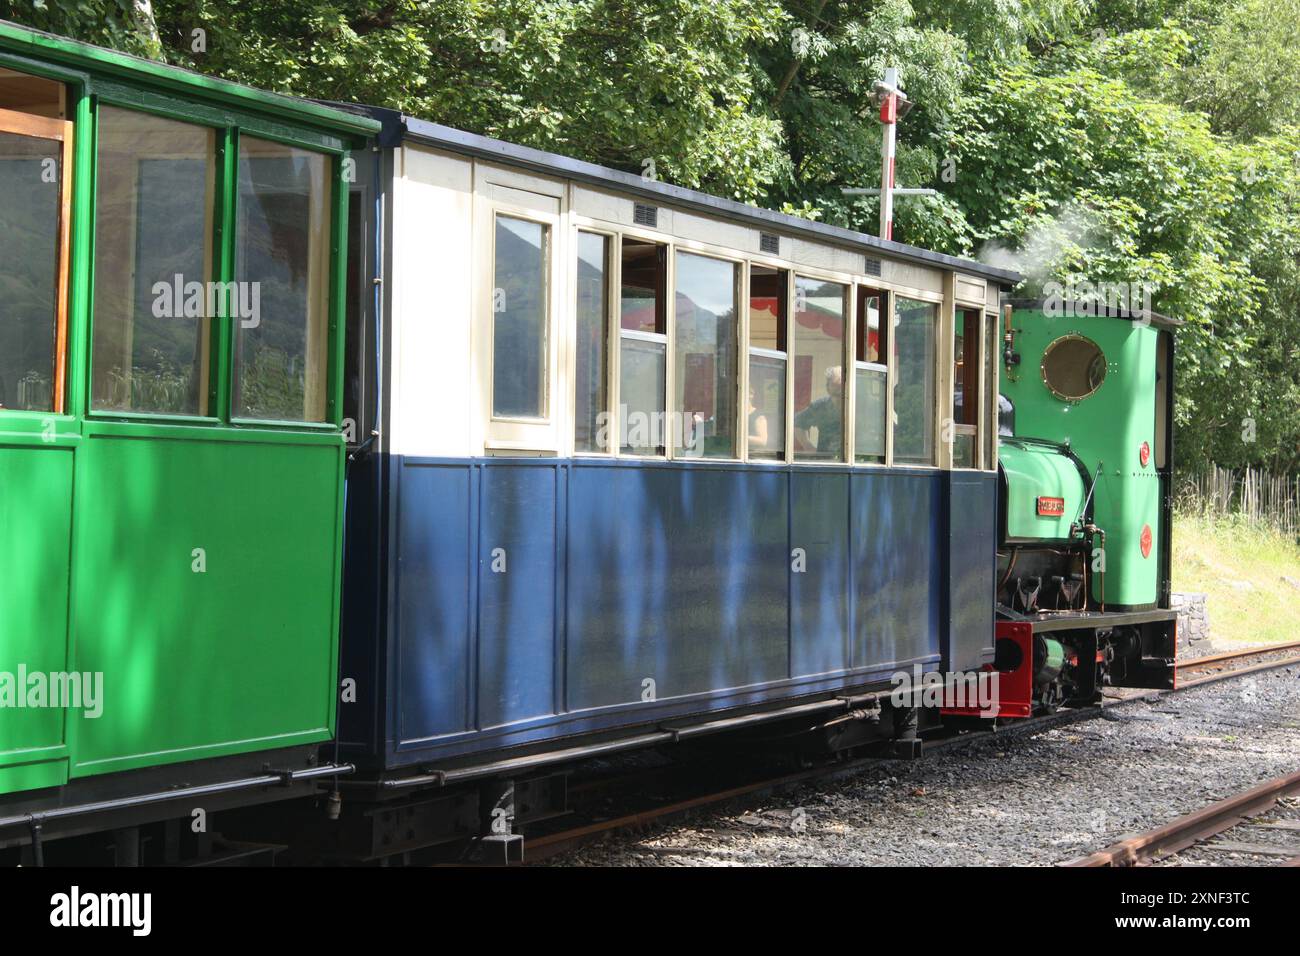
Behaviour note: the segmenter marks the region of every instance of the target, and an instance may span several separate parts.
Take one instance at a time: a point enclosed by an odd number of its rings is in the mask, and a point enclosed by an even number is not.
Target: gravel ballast
[[[653,866],[676,865],[1049,865],[1073,859],[1284,774],[1300,770],[1300,669],[1294,666],[1106,709],[1103,716],[1033,733],[1001,734],[958,748],[937,751],[917,761],[887,761],[835,779],[827,779],[698,816],[635,838],[617,837],[552,860],[557,865]],[[1227,857],[1221,863],[1260,862]]]

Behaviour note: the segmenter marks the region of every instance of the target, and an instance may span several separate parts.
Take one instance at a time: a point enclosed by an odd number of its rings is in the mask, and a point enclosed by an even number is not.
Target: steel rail
[[[1265,654],[1289,651],[1300,651],[1300,641],[1296,641],[1266,646],[1258,646],[1236,651],[1227,652],[1190,659],[1184,662],[1178,662],[1176,667],[1180,670],[1189,670],[1205,668],[1232,661]]]
[[[1082,867],[1087,868],[1135,866],[1182,851],[1236,826],[1249,817],[1272,809],[1280,798],[1300,790],[1300,771],[1266,782],[1235,796],[1224,799],[1145,833],[1125,839],[1093,854],[1061,864],[1066,867]]]

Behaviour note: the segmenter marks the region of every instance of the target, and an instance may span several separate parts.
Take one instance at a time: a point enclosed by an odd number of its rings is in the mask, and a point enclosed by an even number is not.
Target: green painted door
[[[4,582],[0,607],[0,793],[61,784],[66,781],[65,710],[50,706],[26,706],[41,701],[30,695],[48,675],[64,672],[68,658],[69,575],[73,457],[71,449],[10,445],[0,447],[0,582]]]

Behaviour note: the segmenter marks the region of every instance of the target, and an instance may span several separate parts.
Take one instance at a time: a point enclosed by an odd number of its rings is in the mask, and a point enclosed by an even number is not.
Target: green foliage
[[[189,3],[157,3],[159,29],[172,61],[282,92],[391,106],[428,119],[746,200],[763,199],[769,183],[786,177],[788,167],[780,124],[752,110],[753,76],[748,67],[751,47],[775,40],[785,18],[775,0],[507,0],[391,0],[379,5],[351,0],[195,0]],[[208,30],[206,51],[195,52],[190,38],[195,27]]]
[[[240,374],[241,392],[240,397],[242,414],[247,418],[288,421],[302,419],[305,391],[305,375],[300,360],[283,350],[269,346],[252,349]]]
[[[145,357],[145,362],[132,366],[127,372],[117,367],[109,369],[105,378],[108,390],[99,407],[148,411],[152,413],[193,413],[192,403],[195,393],[194,370],[177,366],[168,355],[156,349],[150,349]]]
[[[1244,139],[1275,133],[1290,125],[1300,124],[1300,71],[1297,67],[1297,50],[1300,46],[1300,0],[1248,0],[1225,6],[1223,16],[1208,35],[1202,60],[1184,75],[1180,90],[1188,107],[1205,112],[1216,130]]]
[[[151,27],[142,11],[143,3],[139,0],[0,0],[0,19],[10,20],[44,31],[87,41],[142,56],[156,56],[161,52],[151,36]]]

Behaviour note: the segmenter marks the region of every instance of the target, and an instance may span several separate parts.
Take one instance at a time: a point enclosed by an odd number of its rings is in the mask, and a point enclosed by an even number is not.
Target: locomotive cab
[[[1007,307],[999,448],[998,669],[1008,676],[1023,711],[1097,700],[1104,686],[1165,688],[1173,685],[1176,626],[1170,603],[1170,500],[1173,331],[1180,323],[1154,313],[1095,303],[1050,300],[1011,302]]]

